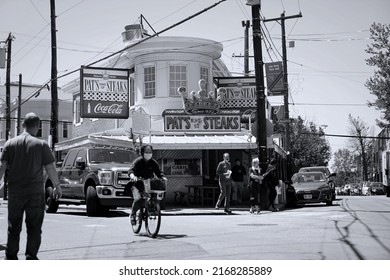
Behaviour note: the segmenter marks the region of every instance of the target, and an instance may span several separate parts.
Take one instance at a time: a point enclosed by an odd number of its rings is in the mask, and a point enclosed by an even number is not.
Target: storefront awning
[[[252,143],[248,142],[250,141],[247,135],[202,135],[198,136],[194,135],[169,135],[159,136],[153,135],[150,142],[155,150],[171,149],[174,150],[211,150],[220,149],[224,150],[239,149],[257,149],[256,140],[253,136],[251,140]],[[149,143],[149,137],[145,136],[143,139],[143,143]]]

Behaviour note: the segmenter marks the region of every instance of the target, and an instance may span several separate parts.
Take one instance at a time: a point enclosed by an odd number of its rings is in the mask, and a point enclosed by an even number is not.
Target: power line
[[[352,138],[361,139],[359,138],[368,139],[381,139],[386,140],[390,139],[390,137],[369,136],[358,136],[350,135],[334,134],[320,133],[304,132],[300,132],[300,134],[313,135],[319,136],[336,137],[348,138]]]
[[[293,105],[311,106],[365,106],[369,107],[368,106],[367,104],[361,104],[343,103],[289,103]]]

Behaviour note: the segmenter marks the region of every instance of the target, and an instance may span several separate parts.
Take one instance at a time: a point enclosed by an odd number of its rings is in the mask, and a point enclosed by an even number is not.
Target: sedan
[[[369,185],[369,191],[371,195],[384,195],[385,193],[384,188],[382,184],[383,183],[378,182],[374,182]]]
[[[292,186],[294,199],[294,203],[297,204],[323,203],[325,203],[329,206],[333,205],[332,204],[332,195],[333,191],[327,182],[325,175],[321,172],[304,172],[300,173],[297,173],[292,176]]]

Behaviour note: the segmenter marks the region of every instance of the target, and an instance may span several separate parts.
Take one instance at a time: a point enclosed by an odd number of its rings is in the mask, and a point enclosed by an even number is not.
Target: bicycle
[[[164,179],[142,179],[138,178],[137,181],[142,182],[144,191],[140,191],[141,197],[141,208],[137,211],[136,216],[136,223],[134,224],[131,223],[131,216],[129,216],[129,223],[131,224],[133,232],[137,235],[141,230],[142,226],[142,222],[144,221],[147,234],[149,237],[154,238],[157,236],[161,225],[161,213],[160,202],[163,198],[166,190],[166,184]]]

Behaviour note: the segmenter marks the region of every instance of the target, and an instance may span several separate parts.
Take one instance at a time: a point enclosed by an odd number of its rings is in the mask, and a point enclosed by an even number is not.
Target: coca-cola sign
[[[81,90],[80,101],[81,105],[80,116],[90,118],[108,118],[123,119],[129,117],[129,70],[124,69],[98,68],[86,67],[81,69]]]

